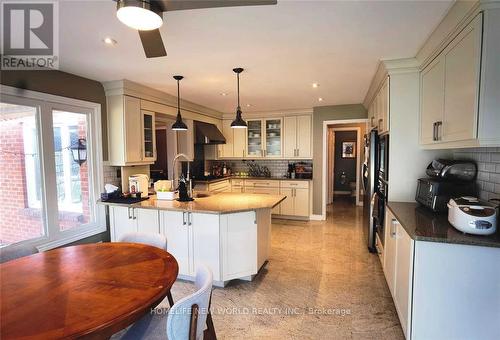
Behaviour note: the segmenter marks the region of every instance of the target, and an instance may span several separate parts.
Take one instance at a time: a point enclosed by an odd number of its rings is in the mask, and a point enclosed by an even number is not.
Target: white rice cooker
[[[486,202],[481,201],[474,197],[462,197],[451,199],[448,203],[448,221],[458,230],[465,233],[479,235],[490,235],[496,232],[497,222],[497,211],[494,206]]]

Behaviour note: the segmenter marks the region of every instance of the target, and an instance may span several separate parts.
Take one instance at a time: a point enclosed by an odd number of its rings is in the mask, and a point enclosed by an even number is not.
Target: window
[[[41,194],[41,183],[39,135],[38,121],[39,113],[37,107],[11,104],[1,102],[0,107],[0,199],[2,203],[0,207],[0,246],[43,237],[46,231],[43,224],[43,208],[40,204]]]
[[[103,208],[96,205],[102,183],[102,171],[100,127],[100,106],[96,104],[28,91],[24,91],[25,97],[20,97],[8,87],[2,86],[2,96],[0,102],[0,198],[0,247],[19,242],[30,242],[42,249],[48,249],[92,235],[105,230],[105,225]],[[76,148],[82,139],[86,145],[86,159],[82,160],[74,159],[72,148]]]

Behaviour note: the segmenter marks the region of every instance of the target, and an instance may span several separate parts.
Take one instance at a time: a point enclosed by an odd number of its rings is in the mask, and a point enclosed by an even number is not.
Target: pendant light
[[[182,118],[180,110],[180,92],[179,81],[183,79],[183,76],[177,75],[172,77],[177,81],[177,89],[178,95],[177,97],[178,101],[177,106],[178,110],[176,120],[174,124],[172,126],[172,130],[177,131],[185,131],[187,130],[187,126],[182,120]]]
[[[137,30],[142,30],[147,31],[157,29],[162,26],[163,22],[162,16],[162,12],[158,5],[150,0],[117,0],[117,18],[126,25]]]
[[[237,75],[237,89],[238,101],[235,120],[231,123],[231,128],[247,128],[247,124],[242,118],[242,113],[240,105],[239,84],[239,77],[240,73],[245,69],[241,68],[234,68],[233,70]]]

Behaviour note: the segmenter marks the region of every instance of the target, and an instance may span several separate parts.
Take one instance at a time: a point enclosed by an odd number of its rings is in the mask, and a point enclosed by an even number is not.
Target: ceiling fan
[[[266,5],[273,5],[277,4],[277,0],[113,0],[117,2],[117,16],[120,21],[131,28],[137,29],[147,58],[163,57],[167,55],[160,33],[159,28],[163,23],[162,13],[171,11],[221,7],[245,6]]]

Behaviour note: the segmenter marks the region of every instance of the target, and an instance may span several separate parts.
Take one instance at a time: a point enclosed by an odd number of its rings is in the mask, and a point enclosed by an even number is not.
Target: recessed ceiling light
[[[320,97],[319,96],[318,101],[322,102],[320,101],[323,101],[323,99],[324,98]]]
[[[312,87],[314,88],[318,88],[319,87],[319,83],[312,83]]]
[[[249,104],[246,104],[246,107],[251,107],[253,105]]]
[[[227,93],[225,92],[221,92],[220,95],[223,96],[227,96]]]
[[[102,40],[106,45],[113,46],[117,44],[117,41],[114,39],[110,37],[106,37]]]

